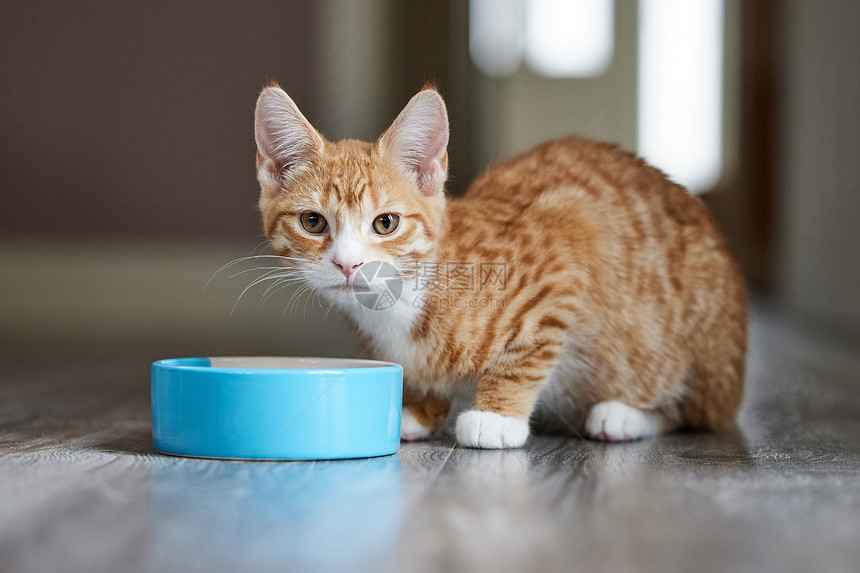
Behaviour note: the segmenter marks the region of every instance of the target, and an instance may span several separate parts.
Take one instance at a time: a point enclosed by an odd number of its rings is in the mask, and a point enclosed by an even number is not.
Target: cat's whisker
[[[292,319],[292,312],[291,308],[296,304],[299,298],[312,288],[312,286],[308,284],[303,284],[300,288],[295,291],[288,302],[282,314],[283,318],[286,314],[289,309],[290,311],[289,319]]]
[[[306,321],[307,307],[308,303],[311,299],[313,296],[317,295],[317,291],[311,292],[311,296],[307,297],[306,296],[305,303],[303,309],[303,320]]]
[[[253,255],[237,258],[225,264],[213,273],[204,285],[204,292],[214,278],[227,269],[238,264],[259,259],[277,259],[283,261],[291,261],[308,263],[306,259],[293,257],[286,257],[278,255]],[[254,267],[247,270],[253,270],[261,267]],[[286,269],[290,267],[282,267]]]
[[[245,294],[255,286],[264,282],[272,280],[279,280],[285,278],[292,278],[275,271],[269,271],[262,276],[258,277],[249,283],[242,291],[236,301],[231,311],[231,315],[232,315]]]
[[[306,288],[304,288],[302,294],[304,298],[305,303],[303,307],[303,320],[306,320],[306,309],[307,303],[310,299],[314,292],[312,285],[306,285]],[[296,312],[297,310],[299,299],[297,297],[296,302],[294,309]]]
[[[303,287],[299,287],[298,289],[291,294],[282,312],[282,318],[287,315],[287,313],[291,306],[298,296],[300,296],[303,291]],[[292,316],[290,313],[290,319]]]
[[[303,281],[305,279],[285,277],[276,281],[266,289],[261,298],[261,305],[262,305],[278,292],[285,289],[293,286]]]
[[[270,240],[266,239],[256,245],[252,251],[252,255],[262,255],[265,250],[270,246]],[[259,248],[259,254],[257,252]]]
[[[282,268],[272,268],[264,272],[255,278],[253,280],[251,284],[256,284],[257,281],[262,281],[266,280],[271,277],[282,276],[286,276],[286,274]],[[249,269],[243,272],[255,271],[264,270],[262,269]],[[243,273],[236,273],[229,278],[234,278]]]
[[[331,301],[329,304],[328,309],[326,309],[322,320],[326,320],[329,314],[333,308],[335,304],[335,301]],[[321,300],[318,295],[318,300],[322,301]]]
[[[292,272],[297,273],[302,271],[299,269],[290,267],[276,266],[271,267],[254,267],[235,272],[234,274],[230,275],[230,279],[234,278],[243,274],[258,271],[267,271],[288,272]]]
[[[278,270],[272,270],[265,273],[254,279],[248,286],[254,286],[270,280],[278,280],[282,278],[299,278],[289,273],[285,273],[282,269]]]

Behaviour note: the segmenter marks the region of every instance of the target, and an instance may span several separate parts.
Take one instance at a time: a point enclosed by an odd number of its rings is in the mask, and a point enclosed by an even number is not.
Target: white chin
[[[323,297],[339,304],[349,304],[357,302],[351,285],[339,284],[336,285],[328,285],[324,287],[316,289]]]

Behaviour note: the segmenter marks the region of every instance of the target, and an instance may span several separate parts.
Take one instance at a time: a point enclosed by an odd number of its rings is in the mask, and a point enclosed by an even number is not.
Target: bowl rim
[[[170,370],[216,374],[250,375],[262,373],[278,373],[282,374],[293,373],[337,373],[344,374],[351,371],[364,372],[383,372],[392,369],[403,370],[399,364],[391,362],[360,358],[327,357],[313,356],[233,356],[203,356],[161,359],[152,363],[152,367]],[[292,362],[311,362],[305,366],[284,366]]]

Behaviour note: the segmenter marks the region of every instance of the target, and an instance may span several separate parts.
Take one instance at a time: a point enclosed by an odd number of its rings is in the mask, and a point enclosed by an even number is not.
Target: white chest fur
[[[413,340],[412,329],[422,310],[415,292],[406,290],[394,305],[383,310],[373,310],[356,303],[347,305],[344,309],[362,333],[373,345],[376,358],[401,364],[407,372],[414,370],[423,361],[422,347]]]

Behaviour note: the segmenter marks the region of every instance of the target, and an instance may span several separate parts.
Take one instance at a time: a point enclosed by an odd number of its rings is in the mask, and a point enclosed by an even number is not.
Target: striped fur
[[[746,342],[746,290],[715,224],[698,199],[635,156],[612,145],[575,137],[549,142],[486,170],[460,199],[445,199],[443,187],[446,164],[447,120],[441,98],[432,89],[420,92],[377,143],[324,141],[281,90],[273,86],[263,91],[258,106],[258,165],[264,228],[276,252],[302,272],[308,285],[342,311],[354,325],[372,356],[404,365],[406,415],[429,431],[443,422],[449,399],[461,388],[475,388],[474,411],[502,416],[484,417],[485,427],[457,428],[460,439],[478,447],[517,447],[525,440],[528,423],[534,429],[612,439],[636,438],[645,433],[613,434],[589,413],[622,411],[624,404],[644,413],[659,432],[674,428],[721,429],[730,426],[741,398]],[[398,268],[403,276],[403,297],[391,308],[375,312],[358,305],[331,257],[331,252],[348,241],[362,263],[381,260]],[[320,212],[331,225],[323,236],[311,236],[298,224],[298,213]],[[287,162],[259,128],[279,123],[277,141],[321,142],[291,147]],[[400,227],[389,236],[373,235],[371,222],[382,213],[400,214]],[[507,420],[521,424],[526,433],[502,429]],[[475,424],[473,416],[460,419],[461,425]],[[287,112],[270,111],[276,105],[286,106]],[[620,407],[594,407],[618,401]],[[482,432],[499,436],[477,439]]]

